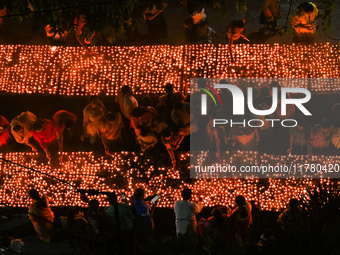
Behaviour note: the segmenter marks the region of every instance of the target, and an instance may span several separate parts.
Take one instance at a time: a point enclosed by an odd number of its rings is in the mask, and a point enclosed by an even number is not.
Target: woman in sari
[[[29,217],[37,234],[42,241],[47,242],[51,242],[54,234],[54,229],[53,224],[54,218],[54,214],[49,206],[48,198],[44,195],[40,198],[39,192],[35,189],[31,189],[29,192],[29,196],[35,201],[29,208]]]

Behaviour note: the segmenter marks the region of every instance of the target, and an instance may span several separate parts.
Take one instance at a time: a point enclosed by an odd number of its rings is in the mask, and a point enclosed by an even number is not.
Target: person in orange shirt
[[[310,44],[314,43],[315,36],[316,32],[316,19],[318,14],[318,10],[316,6],[316,5],[311,2],[305,2],[300,5],[299,6],[297,10],[293,19],[292,24],[294,31],[294,33],[293,42],[297,43],[301,43]]]
[[[53,115],[52,120],[57,130],[57,136],[59,147],[60,156],[59,159],[61,163],[63,159],[62,151],[63,153],[63,150],[64,130],[70,130],[73,126],[77,119],[77,116],[72,113],[65,110],[60,110]]]
[[[54,236],[54,224],[53,226],[54,218],[54,214],[49,205],[49,201],[48,197],[44,195],[40,196],[39,192],[35,189],[31,189],[29,192],[29,196],[34,200],[33,204],[29,206],[29,217],[37,234],[42,241],[47,242],[51,242]]]

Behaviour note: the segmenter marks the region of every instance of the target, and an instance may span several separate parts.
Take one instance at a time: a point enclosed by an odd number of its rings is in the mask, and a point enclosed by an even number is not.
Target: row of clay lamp
[[[116,190],[119,201],[121,193],[125,193],[127,197],[132,196],[134,191],[137,187],[144,187],[146,195],[159,194],[160,198],[158,205],[160,207],[172,208],[176,200],[181,200],[181,191],[185,186],[194,190],[193,200],[202,197],[206,206],[227,205],[234,206],[235,196],[241,194],[259,206],[260,210],[273,210],[278,211],[284,209],[289,199],[307,196],[307,188],[314,188],[320,181],[330,185],[331,179],[294,178],[280,179],[269,178],[265,179],[266,185],[261,185],[262,179],[252,177],[228,179],[189,179],[188,175],[190,160],[190,153],[183,153],[178,155],[178,167],[173,168],[158,162],[152,162],[152,159],[146,160],[141,158],[135,152],[117,152],[112,157],[102,156],[96,158],[92,152],[64,152],[65,161],[58,169],[47,163],[39,163],[37,159],[39,154],[23,152],[0,154],[6,159],[54,176],[82,189],[93,189],[111,192]],[[51,206],[88,206],[81,199],[80,194],[72,187],[62,182],[49,178],[44,175],[3,161],[0,165],[1,179],[0,202],[11,206],[26,207],[31,203],[26,192],[31,188],[35,188],[52,198]],[[266,154],[258,154],[252,151],[239,151],[226,154],[227,158],[239,164],[259,164],[259,157],[263,162],[267,161],[271,164],[288,164],[288,162],[303,163],[307,160],[305,156],[277,156]],[[313,156],[311,163],[340,165],[340,156],[325,157],[321,156]],[[105,195],[92,196],[88,198],[97,198],[102,206],[108,205]],[[208,154],[202,152],[199,160],[204,161]],[[169,156],[164,154],[164,161]],[[223,163],[227,164],[228,159]]]
[[[338,46],[327,44],[318,44],[309,46],[297,45],[269,45],[265,44],[249,45],[235,45],[235,63],[230,63],[227,45],[214,45],[204,44],[202,45],[170,46],[166,45],[133,47],[91,47],[92,55],[86,54],[82,47],[69,47],[42,45],[0,45],[0,70],[2,74],[0,78],[0,91],[23,94],[32,93],[71,95],[86,95],[104,93],[109,96],[116,95],[120,87],[124,85],[130,85],[136,94],[158,93],[164,93],[164,84],[169,83],[174,84],[176,90],[184,90],[190,83],[190,78],[196,77],[207,78],[243,78],[248,77],[263,78],[339,78],[339,67]],[[332,92],[340,90],[338,79],[332,81],[312,80],[309,85],[312,92]],[[287,81],[281,86],[294,86]]]

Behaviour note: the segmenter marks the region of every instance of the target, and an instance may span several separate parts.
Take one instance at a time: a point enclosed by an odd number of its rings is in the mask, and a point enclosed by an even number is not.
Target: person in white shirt
[[[132,112],[134,108],[138,107],[138,102],[133,95],[132,90],[128,85],[125,85],[119,90],[117,95],[115,99],[115,102],[118,103],[122,113],[125,118],[130,119],[131,115]]]
[[[176,227],[177,237],[180,234],[184,235],[186,232],[188,228],[192,228],[196,233],[197,231],[197,227],[196,214],[200,213],[202,211],[203,207],[202,199],[200,197],[200,201],[197,204],[189,201],[193,192],[190,189],[186,188],[182,190],[182,196],[183,200],[175,202],[174,209],[176,217]]]

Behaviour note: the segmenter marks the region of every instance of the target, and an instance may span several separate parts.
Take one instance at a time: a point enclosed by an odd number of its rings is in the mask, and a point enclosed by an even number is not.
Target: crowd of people
[[[303,2],[298,6],[293,18],[292,23],[292,27],[294,32],[293,41],[294,43],[313,44],[315,39],[316,31],[316,20],[318,13],[318,9],[314,3],[310,2]],[[269,33],[275,33],[279,32],[278,20],[280,16],[280,2],[277,0],[264,0],[262,6],[260,17],[260,22],[263,26],[262,31],[269,31]],[[246,19],[232,20],[227,27],[227,33],[226,38],[228,42],[230,57],[231,61],[234,62],[232,50],[232,45],[235,43],[246,43],[250,40],[246,37],[245,30]]]
[[[200,43],[213,44],[219,36],[214,29],[210,26],[204,6],[196,1],[183,1],[179,4],[186,6],[188,11],[189,17],[184,20],[185,35],[188,44]],[[316,4],[309,2],[303,2],[296,9],[291,25],[294,34],[293,39],[293,43],[313,44],[315,39],[316,31],[316,26],[318,11]],[[146,21],[148,29],[148,43],[153,44],[161,44],[161,38],[166,38],[168,34],[167,24],[163,13],[168,5],[161,1],[157,4],[151,4],[144,12],[144,20]],[[268,33],[273,35],[283,33],[283,30],[287,30],[287,27],[279,26],[278,21],[281,17],[281,4],[279,0],[263,0],[261,10],[259,17],[259,23],[263,26],[259,32],[264,34]],[[225,38],[229,48],[230,60],[234,62],[232,48],[232,44],[249,43],[245,30],[247,23],[245,18],[230,21],[226,28]],[[137,29],[135,22],[131,26],[134,32],[127,33],[128,39],[136,39]]]
[[[190,126],[193,116],[190,112],[190,104],[186,102],[187,98],[180,92],[175,92],[172,84],[168,83],[165,87],[166,94],[159,97],[159,101],[157,104],[156,109],[150,105],[150,98],[147,96],[143,97],[141,107],[133,94],[131,88],[125,84],[118,93],[115,100],[119,104],[120,112],[114,113],[108,112],[102,102],[95,96],[91,96],[89,105],[85,107],[83,124],[84,128],[82,139],[88,137],[91,143],[100,137],[104,145],[106,154],[110,155],[110,143],[114,143],[121,138],[121,132],[124,132],[124,127],[128,126],[133,129],[137,141],[140,146],[142,152],[151,148],[160,141],[163,143],[169,153],[173,166],[177,165],[173,150],[178,149],[184,137],[190,134]]]
[[[143,249],[149,242],[150,238],[155,238],[153,218],[159,197],[157,194],[145,197],[144,188],[136,188],[133,197],[128,199],[125,194],[121,194],[121,202],[118,204],[116,195],[112,193],[107,193],[108,207],[99,207],[99,202],[95,199],[88,201],[88,208],[70,208],[59,217],[55,219],[54,214],[49,205],[49,198],[45,195],[40,195],[36,189],[31,189],[28,193],[34,202],[29,208],[28,214],[36,233],[42,241],[49,243],[58,239],[58,235],[67,234],[74,254],[144,254]],[[182,200],[174,202],[174,207],[176,234],[177,238],[184,240],[197,236],[204,242],[209,242],[212,237],[217,236],[226,243],[233,245],[235,249],[242,249],[249,247],[250,243],[256,241],[256,237],[254,233],[252,204],[241,195],[235,196],[235,207],[225,206],[217,206],[211,209],[211,217],[206,219],[200,216],[204,205],[201,197],[196,201],[192,201],[192,190],[185,187],[182,191]],[[277,227],[286,228],[294,218],[299,217],[300,203],[298,199],[291,199],[286,209],[277,217]],[[0,244],[4,251],[20,252],[24,244],[22,240],[4,235],[0,238]],[[271,229],[265,229],[256,246],[261,247],[265,239],[270,237]],[[116,217],[117,211],[119,215]]]
[[[293,42],[296,43],[313,44],[314,42],[316,31],[316,25],[318,13],[318,9],[314,3],[310,2],[303,2],[298,6],[291,23],[294,33]],[[186,36],[188,43],[196,43],[201,41],[204,43],[214,43],[214,38],[218,37],[214,29],[210,27],[207,18],[204,7],[201,5],[196,5],[188,2],[187,6],[190,16],[191,17],[185,20],[184,24]],[[281,15],[280,0],[263,0],[259,21],[263,27],[259,30],[264,33],[267,32],[271,34],[279,33],[283,27],[279,28],[278,21]],[[232,47],[233,44],[247,43],[250,41],[247,37],[245,32],[246,22],[245,18],[237,20],[233,20],[227,25],[225,38],[229,48],[230,60],[234,62]]]
[[[81,141],[88,140],[91,145],[101,139],[106,155],[111,155],[113,149],[117,143],[122,143],[123,133],[131,127],[142,152],[149,150],[158,143],[162,143],[168,152],[173,167],[177,165],[175,152],[180,146],[185,137],[201,131],[197,126],[198,116],[193,109],[199,112],[200,108],[190,102],[190,98],[180,92],[174,91],[173,85],[168,83],[165,87],[165,94],[159,97],[158,104],[152,107],[149,96],[145,96],[140,105],[129,86],[122,86],[115,99],[121,110],[114,112],[109,111],[99,97],[94,95],[90,96],[88,105],[83,109]],[[157,203],[157,195],[146,198],[143,188],[138,188],[129,201],[122,197],[122,203],[118,203],[119,223],[118,228],[114,196],[107,195],[110,206],[103,211],[96,199],[91,200],[86,211],[70,209],[66,216],[59,217],[61,227],[70,234],[75,254],[111,254],[118,249],[120,239],[126,254],[135,254],[138,246],[146,243],[148,237],[154,237],[153,213]],[[182,200],[174,202],[176,233],[178,238],[184,238],[189,231],[205,239],[206,233],[217,232],[224,238],[231,239],[241,248],[247,243],[252,225],[252,206],[241,194],[235,198],[236,206],[233,210],[229,207],[215,207],[210,218],[197,220],[196,215],[203,210],[203,198],[196,202],[191,202],[192,191],[186,188],[182,192]],[[18,143],[28,145],[33,151],[37,151],[36,142],[40,145],[48,160],[52,158],[50,147],[52,143],[58,143],[59,161],[63,162],[64,140],[65,132],[70,132],[80,118],[73,113],[65,110],[59,110],[49,119],[41,119],[27,110],[10,121],[0,115],[0,147],[5,146],[12,137]],[[289,145],[285,150],[290,154],[320,154],[339,153],[340,145],[340,103],[335,103],[331,110],[332,119],[322,118],[318,124],[310,127],[305,119],[297,114],[294,106],[290,105],[287,109],[286,118],[296,118],[298,125],[289,129]],[[266,142],[275,140],[276,135],[269,126],[265,125],[259,128],[237,125],[232,127],[220,126],[213,129],[203,126],[204,131],[208,130],[208,137],[212,150],[216,152],[216,157],[220,158],[222,149],[233,148],[247,150],[257,150]],[[29,208],[29,217],[38,236],[43,242],[52,242],[55,238],[56,221],[47,196],[41,196],[37,190],[31,189],[28,195],[35,201]],[[314,43],[318,10],[315,4],[305,1],[297,9],[292,22],[294,33],[293,41],[299,43]],[[184,23],[188,43],[194,43],[202,39],[205,43],[213,43],[217,34],[209,25],[204,7],[187,4],[190,17]],[[163,13],[167,4],[160,6],[150,6],[143,14],[148,25],[150,40],[153,44],[158,44],[161,38],[167,37],[167,28]],[[277,22],[280,16],[280,2],[276,0],[264,0],[259,21],[268,32],[275,33],[279,30]],[[226,37],[229,47],[230,57],[233,62],[232,44],[249,42],[245,32],[246,19],[232,20],[227,27]],[[257,109],[268,109],[271,104],[273,86],[280,87],[278,83],[272,83],[258,89],[253,97]],[[19,252],[23,245],[23,241],[2,235],[0,242],[2,249]],[[289,208],[280,215],[278,223],[282,225],[300,210],[298,201],[294,199],[290,201]],[[279,106],[272,118],[282,119]],[[208,116],[210,124],[214,116]],[[225,97],[230,99],[229,93]]]
[[[188,11],[189,17],[184,22],[185,32],[188,43],[195,43],[201,41],[204,43],[213,43],[215,37],[218,37],[214,29],[209,26],[206,11],[203,5],[198,1],[182,1],[181,5],[186,6]],[[294,30],[294,35],[293,42],[313,43],[316,30],[316,19],[318,15],[318,8],[313,2],[304,2],[297,7],[291,26]],[[160,0],[145,5],[143,13],[144,19],[147,25],[148,31],[148,43],[153,44],[159,44],[161,38],[166,38],[168,34],[167,24],[164,13],[168,4]],[[281,16],[280,0],[263,0],[261,11],[259,17],[259,23],[263,25],[262,30],[272,33],[279,32],[278,20]],[[93,43],[93,39],[96,34],[94,31],[88,39],[84,34],[84,27],[87,23],[85,15],[81,14],[76,16],[73,22],[74,26],[74,33],[79,43],[84,47]],[[228,24],[226,34],[228,43],[232,43],[238,41],[241,37],[247,40],[244,32],[245,20],[233,20]],[[56,27],[51,24],[45,26],[46,36],[56,41],[64,41],[67,37],[70,31],[61,31],[59,27]],[[138,31],[135,18],[130,18],[125,21],[124,28],[126,37],[133,40],[138,39],[140,35]],[[30,2],[27,7],[33,12],[36,11]],[[5,5],[0,11],[6,15],[7,9]],[[0,26],[5,22],[5,18],[0,18]]]
[[[152,105],[149,96],[144,96],[141,103],[135,98],[130,87],[126,85],[120,89],[115,99],[119,110],[114,112],[108,111],[97,95],[90,96],[88,104],[83,110],[81,141],[87,141],[91,144],[101,142],[107,155],[112,155],[112,151],[116,150],[118,144],[124,143],[124,133],[135,134],[135,143],[139,145],[142,152],[152,149],[157,144],[163,145],[164,150],[168,152],[172,165],[176,167],[176,157],[175,152],[180,146],[185,137],[192,135],[201,141],[205,141],[205,148],[198,148],[217,152],[216,156],[220,159],[221,151],[237,149],[265,151],[269,148],[273,150],[275,144],[279,146],[287,146],[285,150],[289,154],[337,154],[340,147],[340,103],[335,103],[328,118],[324,117],[316,124],[310,128],[307,120],[296,110],[293,104],[288,105],[286,115],[281,116],[281,105],[279,99],[277,110],[269,116],[257,116],[246,113],[244,120],[258,119],[264,123],[261,127],[253,127],[249,125],[216,125],[213,129],[212,122],[220,113],[231,118],[236,122],[240,116],[231,116],[231,93],[223,91],[220,95],[225,105],[207,117],[200,115],[200,105],[194,98],[198,98],[195,93],[189,96],[185,96],[180,92],[174,91],[173,85],[169,83],[165,85],[165,94],[160,96],[157,103]],[[48,159],[52,158],[49,148],[53,145],[58,145],[60,163],[63,161],[63,153],[64,136],[73,131],[76,122],[80,117],[66,110],[59,110],[49,119],[40,119],[34,114],[28,111],[22,113],[9,122],[4,116],[0,116],[0,145],[3,149],[12,136],[17,143],[27,145],[36,152],[38,143]],[[272,103],[272,93],[274,86],[280,90],[280,84],[275,81],[254,87],[254,108],[259,109],[269,109]],[[295,119],[298,124],[294,127],[288,128],[272,127],[270,123],[265,121],[266,118],[281,120],[286,119]],[[228,84],[228,80],[221,80],[220,83]],[[203,124],[202,119],[208,119],[207,124]],[[252,82],[247,85],[252,87]],[[242,84],[237,85],[242,88]]]
[[[28,211],[29,217],[36,233],[42,241],[49,243],[55,241],[57,236],[66,232],[69,236],[74,254],[116,254],[118,249],[124,250],[122,254],[139,254],[140,247],[147,244],[150,237],[155,239],[153,216],[154,210],[157,205],[158,195],[146,196],[143,188],[137,188],[130,200],[122,193],[121,203],[117,203],[115,195],[110,193],[106,194],[109,204],[108,208],[100,208],[98,200],[94,199],[88,201],[88,208],[82,209],[71,208],[58,219],[54,219],[54,214],[49,205],[49,198],[45,195],[40,195],[36,189],[31,189],[28,193],[33,202]],[[190,201],[192,192],[188,187],[182,190],[182,201],[175,201],[174,208],[177,238],[187,238],[188,233],[203,236],[206,231],[217,231],[226,237],[231,238],[240,246],[244,245],[249,235],[252,222],[252,206],[243,196],[237,196],[235,200],[236,206],[233,211],[228,207],[217,207],[212,210],[212,217],[206,219],[202,218],[198,221],[196,217],[203,209],[202,197],[197,203]],[[11,251],[19,252],[24,244],[21,240],[4,235],[0,238],[1,246]],[[118,210],[119,215],[117,220],[116,214]],[[115,205],[119,207],[115,211]],[[11,242],[7,242],[10,237]]]
[[[58,141],[59,147],[59,151],[63,153],[63,142],[64,132],[71,129],[77,119],[77,116],[70,112],[64,110],[60,110],[53,115],[51,119],[38,119],[35,114],[28,111],[22,113],[10,122],[3,116],[0,116],[1,121],[0,126],[0,146],[6,146],[7,142],[11,139],[11,134],[16,142],[20,144],[25,144],[31,148],[35,153],[37,150],[36,146],[33,142],[33,138],[41,147],[50,161],[51,155],[49,147],[52,143]]]
[[[140,146],[142,152],[151,148],[160,141],[164,144],[170,155],[173,165],[177,164],[175,158],[173,151],[179,147],[184,137],[190,134],[190,123],[191,119],[189,103],[185,102],[187,98],[180,92],[174,92],[172,84],[166,84],[165,88],[166,94],[160,97],[156,109],[150,105],[150,99],[147,95],[142,100],[142,106],[139,105],[129,86],[123,86],[116,96],[115,101],[119,107],[119,111],[115,112],[108,111],[99,97],[94,95],[89,97],[89,102],[83,111],[83,118],[82,123],[83,129],[80,139],[83,141],[88,140],[90,144],[94,144],[100,139],[107,155],[111,155],[110,147],[114,147],[118,143],[122,143],[122,134],[128,129],[133,130],[137,141]],[[40,119],[34,114],[28,111],[22,113],[10,122],[3,116],[1,116],[0,144],[3,148],[12,136],[17,143],[28,145],[33,151],[37,151],[36,143],[38,143],[44,151],[48,159],[51,160],[51,154],[49,149],[53,144],[58,142],[59,148],[59,159],[62,163],[63,151],[64,135],[71,132],[79,116],[65,110],[60,110],[55,113],[51,119]]]
[[[215,30],[209,25],[206,12],[202,4],[198,4],[194,1],[186,1],[180,4],[187,6],[189,17],[184,22],[185,32],[186,38],[188,43],[193,44],[199,42],[211,44],[218,36]],[[317,6],[311,2],[302,2],[297,8],[291,24],[294,32],[293,42],[310,44],[314,43],[318,10]],[[161,38],[166,38],[168,33],[166,21],[163,14],[164,10],[167,6],[166,2],[158,5],[152,4],[144,11],[144,18],[147,23],[148,29],[148,35],[149,43],[154,44],[159,44]],[[268,32],[273,34],[279,32],[280,28],[278,24],[278,20],[281,16],[280,0],[263,0],[261,11],[259,18],[259,23],[264,26],[261,29],[262,32]],[[250,41],[246,36],[245,31],[246,19],[233,20],[227,25],[226,32],[226,41],[230,47],[234,43],[246,43]],[[231,60],[233,60],[232,53]]]

